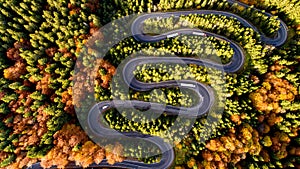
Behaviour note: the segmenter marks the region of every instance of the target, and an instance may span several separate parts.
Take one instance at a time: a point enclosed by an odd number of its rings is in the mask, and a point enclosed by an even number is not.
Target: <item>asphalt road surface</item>
[[[129,87],[137,91],[150,91],[154,89],[168,87],[174,87],[187,88],[194,91],[201,100],[197,105],[189,108],[184,107],[166,106],[156,103],[129,100],[125,101],[118,100],[101,102],[97,104],[89,111],[88,120],[89,128],[93,131],[96,136],[108,138],[116,138],[125,137],[134,139],[136,138],[143,139],[144,141],[153,143],[158,146],[162,153],[161,160],[160,162],[151,164],[146,164],[142,162],[131,160],[126,160],[120,163],[116,163],[113,165],[109,165],[105,159],[99,164],[92,164],[90,168],[108,167],[117,168],[137,168],[150,169],[154,168],[161,169],[168,168],[173,164],[174,158],[174,153],[171,145],[165,142],[160,137],[147,135],[135,132],[117,132],[114,130],[107,127],[99,122],[99,119],[104,112],[112,108],[119,107],[127,108],[134,107],[140,109],[163,110],[169,115],[179,115],[192,118],[197,118],[207,113],[213,105],[215,100],[213,90],[207,85],[194,81],[189,80],[171,81],[167,81],[156,83],[145,83],[136,79],[133,73],[137,66],[145,64],[165,63],[180,64],[195,64],[200,66],[204,66],[220,70],[229,73],[236,73],[242,70],[245,62],[245,54],[243,49],[236,43],[222,36],[209,32],[197,29],[179,29],[158,35],[152,36],[144,34],[142,28],[143,22],[150,18],[167,18],[172,16],[179,17],[182,15],[197,14],[213,14],[236,18],[243,26],[251,28],[261,34],[261,40],[263,43],[275,46],[280,46],[284,44],[287,38],[287,27],[282,20],[278,19],[280,22],[280,28],[274,37],[267,37],[248,21],[237,15],[228,12],[211,10],[194,10],[190,11],[183,11],[145,14],[136,18],[132,24],[131,30],[136,40],[143,42],[154,42],[181,35],[194,35],[206,37],[211,36],[229,42],[231,47],[234,51],[234,54],[230,62],[224,65],[205,60],[192,58],[183,57],[179,58],[175,57],[155,57],[143,56],[134,58],[128,61],[123,69],[122,73],[124,80]],[[247,8],[250,6],[234,1],[236,0],[227,0],[231,4],[236,3]],[[37,163],[28,168],[36,169],[41,168],[39,163]],[[79,168],[71,163],[67,168]],[[264,14],[268,16],[272,15],[268,13]]]

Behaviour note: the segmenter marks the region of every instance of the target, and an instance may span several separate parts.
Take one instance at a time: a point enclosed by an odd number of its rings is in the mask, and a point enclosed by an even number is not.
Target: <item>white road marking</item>
[[[175,34],[171,34],[166,37],[169,38],[174,37],[180,35],[177,33],[173,33]]]
[[[105,109],[109,107],[106,105],[102,107],[102,111],[103,110]]]
[[[194,35],[205,36],[207,34],[200,32],[193,32],[192,34]]]
[[[183,83],[179,84],[184,87],[191,87],[195,88],[196,86],[193,84]]]

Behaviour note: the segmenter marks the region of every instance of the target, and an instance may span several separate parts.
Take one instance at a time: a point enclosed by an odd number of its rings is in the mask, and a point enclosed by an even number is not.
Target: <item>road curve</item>
[[[286,42],[288,35],[288,28],[286,24],[279,18],[276,19],[280,22],[280,27],[275,36],[275,37],[272,38],[268,37],[261,32],[259,32],[257,28],[253,27],[256,29],[253,29],[261,34],[261,40],[267,44],[271,45],[276,46],[276,47],[281,46]],[[250,6],[241,2],[234,0],[227,0],[229,4],[233,5],[235,3],[246,8],[250,8]],[[267,12],[263,12],[264,14],[269,17],[273,16],[273,15]],[[262,10],[256,8],[252,8],[255,10],[260,11],[262,12]]]
[[[207,113],[210,109],[214,102],[214,94],[212,89],[207,85],[197,82],[188,80],[172,81],[165,81],[157,83],[145,83],[136,79],[133,73],[137,66],[150,63],[154,64],[159,63],[186,64],[193,64],[201,66],[204,66],[224,71],[228,73],[235,73],[241,71],[245,62],[245,54],[243,49],[236,43],[222,36],[209,32],[196,29],[186,29],[176,30],[168,33],[168,35],[163,35],[158,38],[152,39],[152,37],[146,37],[151,39],[145,39],[145,35],[141,38],[134,35],[142,35],[135,32],[134,31],[139,29],[131,29],[135,39],[145,42],[152,42],[162,40],[168,38],[169,35],[176,34],[194,34],[204,36],[212,36],[230,43],[230,47],[234,50],[234,54],[230,62],[224,65],[216,63],[206,60],[191,58],[165,57],[151,57],[143,56],[130,59],[123,68],[122,74],[125,82],[129,87],[137,91],[150,91],[157,88],[170,87],[176,87],[187,88],[194,91],[202,101],[192,107],[186,108],[167,105],[167,106],[156,103],[129,100],[125,101],[118,100],[101,102],[95,105],[90,111],[88,117],[88,123],[89,127],[94,134],[100,137],[111,138],[127,137],[134,138],[140,138],[153,143],[159,147],[162,153],[162,158],[160,162],[151,164],[145,164],[140,162],[127,160],[121,163],[117,163],[111,167],[142,168],[169,168],[172,164],[174,160],[174,153],[171,145],[165,142],[159,137],[147,135],[135,132],[129,132],[125,133],[123,132],[115,133],[115,131],[106,127],[99,122],[100,116],[106,111],[114,107],[130,108],[134,107],[140,109],[147,109],[151,108],[152,111],[158,110],[164,110],[165,113],[169,115],[179,115],[191,118],[197,118]],[[132,28],[138,23],[141,18],[137,18],[133,23]],[[105,164],[101,163],[97,166],[108,166]]]
[[[115,130],[105,127],[99,120],[105,111],[117,107],[121,106],[124,108],[129,108],[133,103],[136,108],[144,108],[150,103],[142,104],[147,102],[133,101],[122,101],[120,100],[118,101],[107,101],[101,102],[93,106],[90,111],[88,115],[88,123],[89,127],[93,133],[97,136],[101,138],[118,139],[123,138],[127,139],[134,138],[139,138],[145,141],[153,143],[161,150],[162,154],[161,159],[159,163],[146,164],[142,162],[130,160],[125,160],[120,163],[115,163],[112,167],[135,168],[147,169],[154,168],[167,168],[171,166],[173,162],[174,157],[174,153],[171,145],[163,141],[163,139],[159,137],[147,135],[136,132],[116,132]],[[99,165],[101,166],[105,165],[102,161]]]
[[[278,46],[280,46],[284,44],[287,38],[288,34],[288,29],[286,25],[282,20],[278,19],[280,22],[280,27],[276,34],[275,38],[271,38],[266,36],[261,32],[252,24],[245,19],[235,14],[229,12],[213,10],[193,10],[189,11],[185,11],[167,12],[161,13],[163,12],[158,12],[146,14],[137,17],[134,21],[131,26],[131,30],[133,35],[136,40],[144,42],[154,42],[162,40],[171,37],[177,36],[181,34],[190,34],[195,32],[191,30],[199,30],[200,29],[192,29],[190,30],[186,29],[179,29],[161,34],[153,36],[145,34],[143,31],[142,26],[145,20],[152,18],[168,18],[174,16],[172,17],[178,18],[183,15],[198,14],[202,14],[206,15],[209,14],[220,15],[228,17],[236,18],[243,26],[251,28],[255,31],[260,34],[261,38],[261,41],[269,45]],[[248,8],[249,6],[245,4],[238,2],[234,0],[228,0],[229,4],[237,3],[242,6]],[[273,16],[269,13],[263,13],[268,16]],[[253,8],[255,9],[260,11],[259,9]]]
[[[106,128],[99,120],[102,114],[106,111],[112,108],[120,107],[124,108],[151,109],[154,113],[163,110],[168,115],[179,115],[183,117],[193,118],[198,118],[209,112],[215,100],[213,91],[209,86],[195,81],[187,80],[181,80],[177,81],[173,80],[156,83],[145,83],[137,80],[133,72],[139,65],[148,64],[168,63],[169,64],[184,64],[182,65],[194,64],[200,66],[204,66],[216,69],[230,73],[235,73],[241,71],[245,62],[245,54],[242,48],[234,42],[222,36],[207,32],[200,31],[195,29],[189,29],[184,32],[197,33],[205,33],[205,36],[214,36],[219,39],[229,42],[234,52],[234,54],[230,62],[224,65],[213,62],[208,60],[184,57],[157,57],[141,56],[130,59],[124,66],[122,71],[122,75],[126,84],[131,88],[137,91],[150,91],[157,88],[170,87],[188,88],[196,93],[200,101],[199,103],[192,107],[187,108],[185,107],[180,107],[140,101],[128,100],[125,101],[117,100],[101,102],[97,104],[89,111],[88,118],[88,125],[90,130],[98,137],[115,139],[120,138],[140,138],[146,141],[151,142],[158,146],[162,153],[162,159],[159,163],[145,164],[140,162],[127,160],[121,163],[118,163],[112,166],[131,168],[158,168],[160,169],[169,168],[172,164],[174,160],[174,153],[171,145],[165,142],[159,137],[147,135],[135,132],[116,132],[110,128]],[[101,162],[98,166],[102,166]]]
[[[162,153],[162,157],[160,162],[151,164],[146,164],[138,161],[130,160],[124,160],[123,162],[112,165],[109,164],[105,158],[100,164],[93,164],[88,167],[101,167],[124,168],[135,168],[148,169],[153,168],[162,169],[169,168],[172,164],[174,160],[174,153],[171,145],[165,142],[159,137],[147,135],[136,132],[116,132],[115,130],[108,128],[98,120],[105,111],[117,107],[129,108],[134,107],[140,109],[164,110],[168,115],[180,115],[192,118],[200,117],[209,111],[214,102],[214,94],[211,88],[204,84],[197,82],[188,80],[172,81],[167,81],[156,83],[145,83],[137,80],[133,73],[136,67],[143,64],[158,63],[193,64],[209,67],[224,71],[228,73],[235,73],[241,71],[245,62],[245,54],[242,48],[234,42],[220,35],[197,29],[179,29],[155,36],[150,36],[143,34],[141,27],[142,24],[146,19],[156,17],[162,17],[166,18],[172,16],[179,17],[180,15],[197,14],[210,14],[223,15],[227,17],[234,17],[246,27],[249,27],[259,32],[257,28],[240,16],[228,12],[209,10],[195,10],[191,11],[185,11],[161,13],[154,13],[142,15],[135,19],[132,25],[131,30],[134,38],[139,41],[146,42],[154,42],[182,34],[192,34],[202,36],[212,36],[230,43],[231,48],[235,51],[231,61],[227,64],[223,65],[206,60],[191,58],[163,57],[146,57],[144,56],[131,59],[128,63],[125,64],[122,74],[125,82],[131,88],[138,91],[149,91],[156,88],[169,87],[173,87],[188,88],[192,90],[202,99],[196,106],[187,108],[171,106],[165,106],[160,104],[140,101],[124,101],[118,100],[101,102],[93,106],[89,112],[88,117],[88,126],[95,135],[102,138],[118,138],[122,137],[143,139],[145,141],[153,143],[158,146]],[[279,18],[280,24],[280,28],[274,38],[270,38],[261,33],[261,39],[264,43],[276,46],[280,46],[283,45],[287,38],[287,26]],[[229,4],[237,3],[242,6],[248,8],[249,6],[234,0],[228,0]],[[41,168],[40,163],[36,163],[27,169],[37,169]],[[75,164],[70,164],[67,168],[78,168]],[[272,15],[268,13],[264,13],[268,16]]]

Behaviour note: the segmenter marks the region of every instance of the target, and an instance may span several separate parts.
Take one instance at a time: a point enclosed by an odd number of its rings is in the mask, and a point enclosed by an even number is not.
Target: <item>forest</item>
[[[173,142],[175,158],[171,168],[180,169],[188,168],[199,169],[231,168],[236,169],[247,168],[251,169],[286,168],[300,168],[300,42],[300,0],[238,0],[251,6],[246,8],[236,3],[232,4],[227,0],[80,0],[0,0],[0,154],[0,168],[10,169],[25,168],[37,163],[44,168],[55,166],[59,168],[67,168],[72,163],[84,168],[106,161],[111,165],[127,160],[132,156],[138,157],[144,151],[157,151],[152,149],[128,148],[119,143],[102,146],[94,142],[80,125],[79,119],[81,115],[75,109],[84,105],[80,98],[88,98],[85,92],[76,89],[84,89],[94,93],[95,102],[109,101],[114,99],[125,100],[135,100],[158,103],[181,107],[191,107],[200,101],[188,90],[181,91],[179,87],[161,88],[157,90],[141,92],[131,89],[127,92],[122,88],[115,88],[112,84],[120,87],[122,82],[113,76],[117,74],[119,64],[133,54],[143,49],[147,56],[162,56],[170,54],[182,57],[202,57],[224,64],[230,63],[234,52],[229,42],[213,37],[204,38],[194,35],[183,35],[151,43],[138,42],[134,37],[128,37],[112,47],[104,58],[94,60],[97,66],[92,89],[84,83],[86,74],[80,72],[75,75],[74,67],[85,69],[88,61],[79,59],[89,40],[94,37],[101,39],[101,27],[117,19],[134,14],[175,11],[180,10],[215,10],[233,13],[252,23],[259,31],[246,27],[235,18],[214,14],[194,14],[164,18],[150,18],[144,22],[143,31],[158,34],[164,33],[181,28],[191,28],[184,21],[188,22],[198,29],[220,35],[237,43],[246,54],[246,64],[241,72],[231,74],[218,70],[196,65],[144,64],[138,66],[134,73],[135,77],[141,82],[154,83],[171,80],[193,80],[212,86],[218,93],[217,99],[222,101],[224,110],[218,122],[210,122],[205,116],[196,119],[190,131],[183,138]],[[174,124],[176,117],[168,116],[164,114],[155,120],[148,121],[130,111],[118,112],[115,108],[105,112],[104,117],[110,128],[123,132],[135,131],[147,135],[162,137],[164,131]],[[275,38],[280,26],[279,17],[288,27],[287,41],[281,46],[273,46],[262,41],[262,35]],[[148,164],[158,162],[162,158],[158,156],[134,159]],[[132,121],[123,116],[124,112],[136,119],[141,118],[143,122]],[[190,46],[181,43],[187,39],[195,46],[200,46],[192,51]],[[175,138],[182,131],[178,130],[168,136]],[[264,15],[271,12],[272,16]]]

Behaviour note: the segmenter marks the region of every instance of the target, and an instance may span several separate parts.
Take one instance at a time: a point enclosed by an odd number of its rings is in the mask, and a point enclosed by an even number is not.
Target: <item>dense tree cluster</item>
[[[188,167],[192,169],[195,165],[201,168],[228,168],[230,164],[237,166],[239,169],[238,163],[246,158],[248,153],[251,155],[258,155],[261,149],[261,146],[259,142],[259,136],[258,132],[249,125],[245,124],[235,129],[230,130],[229,133],[216,139],[212,139],[206,144],[206,148],[201,154],[203,161],[196,162],[192,157],[187,163]],[[239,137],[236,137],[238,133]]]
[[[297,89],[293,86],[287,81],[281,79],[270,73],[267,73],[265,78],[263,84],[262,82],[263,87],[251,94],[249,98],[251,99],[255,108],[260,111],[264,112],[268,115],[270,112],[279,113],[286,110],[282,110],[279,104],[279,101],[293,101],[295,97],[296,94],[297,96]]]
[[[300,18],[299,11],[300,5],[298,1],[294,0],[252,0],[239,0],[242,2],[246,3],[250,5],[254,5],[271,11],[274,14],[287,15],[286,20],[286,22],[292,22],[289,24],[294,24],[297,26],[298,26],[300,22]]]
[[[126,156],[139,156],[143,151],[157,151],[150,149],[144,150],[134,147],[126,150],[119,144],[102,147],[92,142],[79,126],[75,113],[74,105],[80,107],[85,105],[81,98],[88,98],[87,94],[77,89],[75,95],[73,88],[84,88],[88,91],[95,91],[95,101],[115,99],[130,99],[161,103],[176,106],[191,107],[199,101],[191,91],[183,91],[178,88],[168,88],[145,92],[131,90],[127,94],[123,88],[111,92],[111,83],[117,67],[124,59],[141,50],[143,54],[156,56],[175,55],[181,57],[200,57],[224,64],[229,62],[234,52],[229,43],[212,37],[206,38],[194,36],[180,36],[153,43],[141,43],[130,37],[122,41],[109,50],[104,59],[93,60],[88,56],[94,53],[92,49],[87,50],[87,56],[80,60],[80,54],[91,37],[101,40],[103,36],[99,28],[113,19],[134,13],[161,11],[176,9],[214,9],[235,13],[251,22],[266,35],[272,37],[279,27],[278,16],[289,25],[289,35],[287,43],[283,47],[276,48],[263,44],[255,31],[244,27],[235,19],[217,15],[195,15],[181,16],[178,20],[173,17],[161,19],[157,18],[148,20],[143,24],[144,32],[155,34],[183,27],[195,27],[224,36],[240,44],[247,54],[247,63],[244,71],[238,74],[227,74],[216,70],[194,65],[147,64],[138,66],[135,72],[136,78],[144,82],[157,82],[171,80],[192,79],[212,86],[218,93],[217,98],[225,109],[219,118],[217,112],[212,112],[212,119],[200,118],[196,120],[188,135],[180,130],[171,132],[169,136],[176,145],[174,149],[176,153],[175,168],[300,168],[300,139],[299,132],[300,118],[299,114],[300,106],[299,94],[300,90],[300,42],[300,3],[295,0],[240,0],[263,10],[259,12],[252,7],[247,9],[236,4],[231,5],[225,0],[220,1],[208,0],[140,0],[116,0],[112,1],[104,0],[66,0],[21,0],[0,0],[0,71],[4,73],[0,74],[0,168],[23,168],[39,161],[43,167],[48,168],[54,165],[65,167],[70,161],[87,168],[91,163],[100,163],[105,157],[110,164],[123,161]],[[142,133],[164,137],[163,132],[173,125],[177,118],[163,114],[157,119],[150,121],[130,110],[119,112],[113,109],[105,113],[105,118],[111,128],[122,131],[137,131]],[[160,156],[137,159],[147,162],[156,162],[160,160]],[[86,85],[85,77],[93,77],[94,88]],[[141,119],[143,123],[128,120],[121,115],[125,114],[135,119]],[[73,77],[75,62],[80,73]],[[179,123],[184,126],[190,122],[180,118]],[[264,10],[277,16],[271,17],[264,15]],[[114,82],[115,86],[123,82]],[[213,118],[221,120],[216,123]],[[72,80],[79,82],[73,85]],[[120,28],[112,28],[119,32]],[[185,139],[180,139],[183,134]]]
[[[112,146],[112,145],[105,147],[101,147],[89,140],[84,131],[79,127],[72,124],[66,124],[60,131],[56,132],[53,136],[55,140],[54,143],[55,147],[48,152],[46,156],[41,159],[41,163],[42,167],[48,168],[56,164],[58,168],[64,167],[71,161],[75,161],[76,165],[79,165],[83,167],[87,167],[93,163],[99,164],[106,156],[110,164],[123,161],[122,152],[122,148],[120,145]]]
[[[29,1],[25,0],[20,2],[14,1],[1,1],[1,8],[0,12],[1,24],[1,44],[0,49],[1,55],[0,59],[2,72],[0,90],[1,95],[0,99],[1,139],[0,143],[1,161],[1,167],[16,168],[22,168],[30,165],[36,162],[48,153],[47,159],[49,163],[43,165],[48,167],[55,165],[65,166],[70,161],[77,161],[82,165],[86,166],[94,162],[98,162],[106,156],[101,154],[102,149],[94,144],[86,143],[86,148],[82,148],[83,152],[96,146],[94,154],[87,153],[83,156],[77,155],[75,159],[68,159],[62,158],[56,163],[57,158],[55,157],[62,147],[56,143],[58,139],[55,134],[57,132],[65,132],[60,130],[63,125],[72,118],[73,123],[76,122],[72,94],[72,77],[76,56],[89,36],[96,34],[101,24],[98,15],[99,1],[79,1],[81,2],[69,1]],[[108,84],[109,76],[104,77],[98,81],[104,86]],[[113,75],[113,69],[107,63],[102,65]],[[100,156],[98,161],[84,160],[94,157]],[[114,157],[110,155],[111,161],[121,161]],[[83,131],[78,126],[76,135]],[[88,137],[84,134],[84,138],[87,142]],[[50,155],[54,152],[55,156]]]

